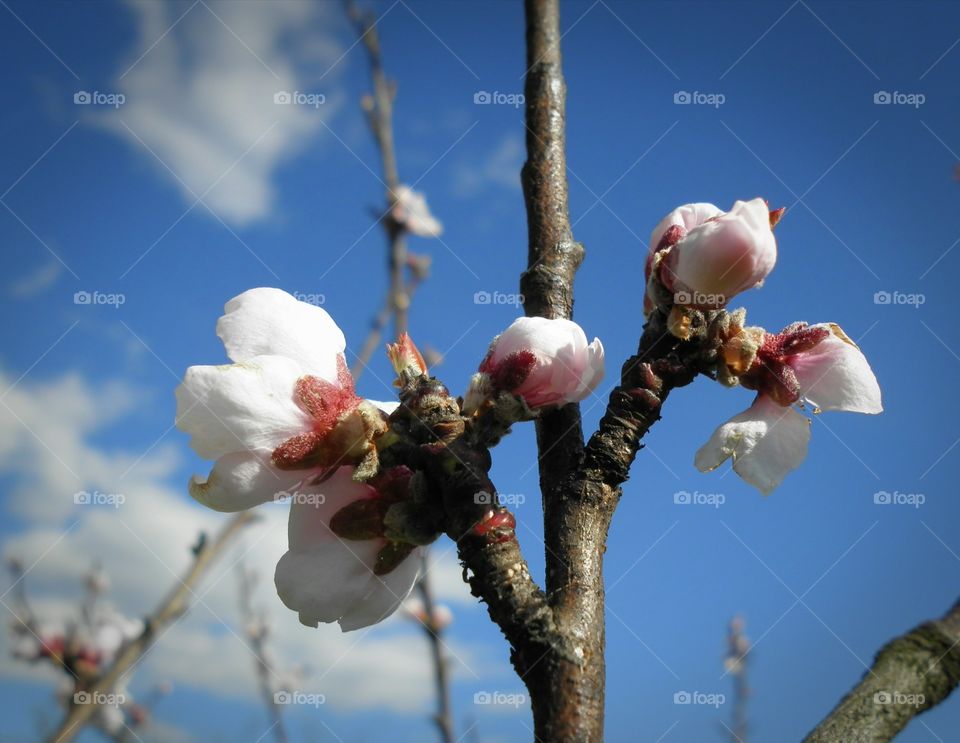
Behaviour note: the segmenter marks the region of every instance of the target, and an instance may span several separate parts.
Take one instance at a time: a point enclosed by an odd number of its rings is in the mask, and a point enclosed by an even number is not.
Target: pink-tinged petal
[[[660,221],[652,232],[649,245],[650,252],[654,252],[660,248],[660,242],[664,235],[670,227],[677,226],[682,229],[683,234],[711,219],[724,213],[713,204],[700,202],[689,204],[676,208]]]
[[[569,397],[568,402],[578,402],[584,399],[595,390],[603,378],[605,373],[604,350],[600,340],[596,337],[587,349],[586,366],[581,381],[581,386]]]
[[[212,509],[223,512],[234,512],[248,509],[276,499],[280,494],[288,493],[310,473],[303,470],[295,471],[283,471],[271,466],[271,450],[256,450],[229,453],[219,458],[207,478],[194,475],[189,484],[189,493],[200,503]]]
[[[289,359],[275,356],[260,356],[243,363],[219,366],[193,366],[187,370],[184,381],[176,390],[177,408],[177,427],[191,435],[190,445],[198,455],[207,459],[216,459],[233,451],[266,448],[273,449],[283,441],[310,428],[310,416],[295,403],[293,392],[297,379],[304,373],[298,363]]]
[[[377,492],[370,486],[352,481],[353,468],[341,467],[323,483],[299,489],[293,500],[288,528],[289,550],[278,563],[275,578],[278,594],[285,605],[299,613],[300,621],[307,626],[339,621],[344,631],[374,624],[392,612],[409,591],[410,562],[414,561],[414,572],[419,564],[417,550],[392,572],[378,577],[372,572],[378,553],[385,543],[383,539],[343,540],[330,530],[330,520],[342,508],[359,499],[374,497]]]
[[[735,295],[762,283],[776,264],[776,242],[771,228],[767,204],[760,197],[747,202],[737,201],[730,211],[693,229],[673,247],[665,270],[670,272],[671,284],[680,290],[722,298],[716,305],[723,304]],[[692,304],[703,304],[694,298]]]
[[[586,337],[580,326],[570,320],[535,317],[523,317],[518,319],[494,341],[481,369],[490,379],[495,387],[520,395],[532,408],[543,407],[582,400],[599,382],[602,371],[602,347],[597,340],[588,345]]]
[[[344,334],[324,309],[298,300],[288,293],[276,288],[256,288],[247,291],[226,303],[224,315],[217,322],[217,333],[224,343],[228,355],[234,362],[243,362],[262,355],[284,356],[297,362],[304,373],[318,376],[330,382],[337,382],[337,356],[345,351]]]
[[[740,477],[766,495],[773,491],[789,472],[797,468],[806,457],[810,434],[810,421],[791,407],[783,407],[764,395],[758,395],[752,406],[718,427],[709,440],[696,454],[695,466],[703,473],[717,468],[729,458],[733,458],[733,467]]]
[[[795,371],[800,387],[802,397],[821,410],[833,410],[874,414],[882,412],[881,392],[875,376],[862,352],[843,332],[837,325],[826,324],[813,327],[829,328],[830,334],[811,349],[788,358],[788,363]]]

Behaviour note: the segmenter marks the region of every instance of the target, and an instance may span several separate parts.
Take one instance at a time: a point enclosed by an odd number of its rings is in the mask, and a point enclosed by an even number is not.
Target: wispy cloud
[[[340,99],[332,85],[338,70],[339,45],[322,26],[336,9],[323,4],[281,0],[269,3],[199,2],[191,6],[130,0],[139,31],[139,41],[119,72],[115,88],[127,98],[122,106],[99,113],[94,121],[125,139],[182,192],[188,207],[200,197],[223,221],[241,226],[268,216],[276,199],[275,173],[279,165],[304,149],[323,128],[322,122],[334,113]],[[316,96],[308,101],[275,104],[276,94],[298,92]],[[309,81],[332,67],[316,91]]]
[[[9,286],[9,293],[12,297],[20,299],[29,298],[37,295],[54,284],[63,272],[63,265],[56,261],[50,261],[34,271],[14,280]]]
[[[523,143],[519,134],[508,134],[502,138],[492,150],[475,159],[460,161],[455,168],[454,177],[454,190],[457,195],[464,197],[473,196],[490,187],[513,189],[520,190],[520,169],[523,163],[524,151]]]

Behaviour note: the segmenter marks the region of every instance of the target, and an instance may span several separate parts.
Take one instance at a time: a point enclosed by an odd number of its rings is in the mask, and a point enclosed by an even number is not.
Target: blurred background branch
[[[202,536],[194,549],[194,559],[186,573],[170,591],[154,612],[145,619],[142,633],[122,647],[111,665],[91,680],[81,682],[79,676],[77,691],[68,704],[67,715],[56,731],[48,739],[48,743],[69,743],[78,735],[100,706],[98,700],[109,697],[125,679],[126,675],[147,652],[170,625],[187,612],[196,589],[212,565],[223,553],[237,535],[257,517],[249,511],[243,511],[231,517],[211,541]],[[89,703],[77,703],[80,692]]]
[[[363,371],[382,338],[384,332],[392,316],[394,342],[408,331],[408,312],[412,297],[419,285],[429,276],[430,256],[412,254],[407,251],[405,235],[409,231],[425,236],[436,236],[441,228],[427,211],[425,201],[400,183],[393,129],[393,106],[397,90],[395,81],[389,80],[384,70],[379,36],[374,14],[359,10],[354,0],[345,0],[345,9],[367,51],[374,93],[362,97],[361,104],[380,153],[387,208],[379,217],[387,236],[389,285],[387,300],[377,315],[352,369],[355,378]],[[423,616],[420,623],[430,647],[436,689],[437,709],[434,718],[442,743],[455,743],[448,664],[442,637],[443,627],[437,619],[428,569],[427,548],[424,549],[421,573],[416,589],[423,606]]]

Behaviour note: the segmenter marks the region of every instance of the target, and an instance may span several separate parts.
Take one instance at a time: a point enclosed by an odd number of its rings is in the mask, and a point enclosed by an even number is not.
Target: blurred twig
[[[190,599],[195,595],[194,590],[216,559],[222,554],[233,538],[256,518],[249,510],[233,515],[214,539],[205,541],[203,547],[197,551],[193,562],[183,578],[177,579],[177,583],[153,613],[145,619],[143,632],[121,650],[112,664],[96,678],[84,685],[91,703],[77,704],[71,701],[65,718],[55,733],[48,739],[49,743],[68,743],[76,737],[97,709],[96,700],[111,693],[121,679],[146,653],[157,639],[170,624],[188,611]]]
[[[398,197],[399,179],[393,133],[392,117],[393,105],[396,90],[395,85],[387,79],[382,62],[379,37],[376,28],[376,19],[371,13],[361,11],[352,0],[345,0],[346,11],[367,51],[373,85],[373,94],[364,97],[362,102],[372,133],[380,151],[386,196],[386,212],[382,219],[388,242],[388,267],[390,283],[389,302],[393,317],[395,338],[407,331],[407,315],[409,300],[404,274],[407,258],[406,252],[405,229],[392,216]]]
[[[747,743],[748,729],[747,703],[750,692],[747,677],[747,658],[751,648],[750,642],[744,632],[745,622],[742,617],[736,616],[730,621],[727,638],[728,647],[724,662],[727,673],[733,677],[733,701],[731,715],[731,727],[727,728],[731,738],[731,743]]]
[[[426,552],[422,558],[423,562],[421,576],[416,587],[423,604],[424,618],[421,623],[430,644],[434,667],[434,674],[437,698],[437,711],[434,720],[439,730],[441,738],[445,743],[452,743],[454,738],[448,665],[443,648],[442,634],[444,629],[437,620],[437,614],[429,579]]]
[[[393,320],[393,336],[395,340],[408,330],[408,310],[412,296],[418,285],[428,276],[429,258],[407,255],[404,227],[393,216],[400,184],[393,133],[392,115],[397,86],[385,75],[375,18],[369,13],[362,12],[353,0],[344,0],[348,17],[355,25],[359,36],[367,50],[373,86],[373,95],[364,97],[362,102],[372,133],[380,151],[386,192],[386,214],[382,220],[388,241],[388,266],[390,286],[387,299],[375,320],[353,369],[355,378],[366,365],[381,339],[392,314]],[[442,629],[433,622],[434,608],[425,554],[422,573],[416,586],[424,605],[426,620],[423,625],[430,644],[435,673],[438,712],[434,718],[443,743],[454,743],[448,672],[441,637]],[[408,268],[411,275],[409,283],[404,275]]]
[[[280,709],[275,696],[271,676],[276,674],[266,654],[266,640],[269,630],[263,618],[257,614],[253,606],[253,592],[256,576],[242,565],[238,567],[240,587],[239,588],[241,613],[245,631],[255,658],[257,676],[261,694],[271,722],[270,728],[277,743],[286,743],[287,737]]]
[[[384,332],[393,314],[392,302],[388,297],[374,319],[366,339],[351,369],[352,376],[356,379],[364,370],[375,352],[381,343]],[[415,273],[410,280],[406,287],[406,295],[409,302],[412,298],[421,280]]]

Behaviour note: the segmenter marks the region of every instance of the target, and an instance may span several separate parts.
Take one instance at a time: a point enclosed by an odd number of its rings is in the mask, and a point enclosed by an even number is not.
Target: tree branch
[[[960,600],[942,618],[922,624],[905,634],[890,641],[878,653],[872,667],[857,686],[850,691],[824,721],[805,739],[805,743],[831,743],[838,740],[847,743],[878,743],[892,740],[915,716],[935,706],[947,698],[960,682]]]
[[[346,8],[349,18],[355,23],[359,36],[367,50],[373,85],[373,95],[365,100],[365,108],[370,126],[381,155],[387,209],[382,219],[388,242],[388,269],[390,280],[390,300],[394,321],[394,336],[398,337],[407,331],[407,314],[409,302],[404,276],[404,270],[407,260],[405,229],[391,215],[398,198],[397,191],[400,184],[393,136],[392,111],[395,87],[387,78],[383,67],[379,39],[374,18],[358,9],[352,0],[346,0]]]
[[[421,574],[416,587],[422,601],[425,620],[421,623],[430,645],[434,668],[434,677],[437,699],[437,713],[434,717],[442,742],[451,743],[455,741],[447,660],[443,648],[442,636],[443,630],[435,621],[435,605],[430,583],[426,555],[424,555]]]
[[[384,332],[393,314],[393,304],[389,295],[381,309],[376,315],[359,354],[351,368],[351,374],[356,381],[368,364],[374,353],[381,344]],[[408,283],[405,292],[409,303],[411,301],[422,279],[414,274]]]
[[[190,598],[194,595],[194,590],[214,561],[238,533],[256,518],[252,512],[245,511],[237,514],[230,519],[215,538],[209,543],[200,542],[195,559],[186,574],[171,591],[152,614],[146,618],[142,634],[122,648],[112,665],[82,690],[88,692],[91,703],[78,705],[71,700],[66,717],[56,732],[48,739],[50,743],[70,743],[79,733],[98,707],[96,700],[111,693],[126,672],[134,666],[147,652],[166,627],[188,611]]]
[[[252,603],[256,577],[241,564],[238,569],[239,573],[239,599],[241,616],[255,661],[259,690],[271,723],[270,728],[276,743],[286,743],[287,735],[279,704],[277,703],[271,678],[275,673],[267,656],[266,641],[268,630],[263,618],[257,614]]]

